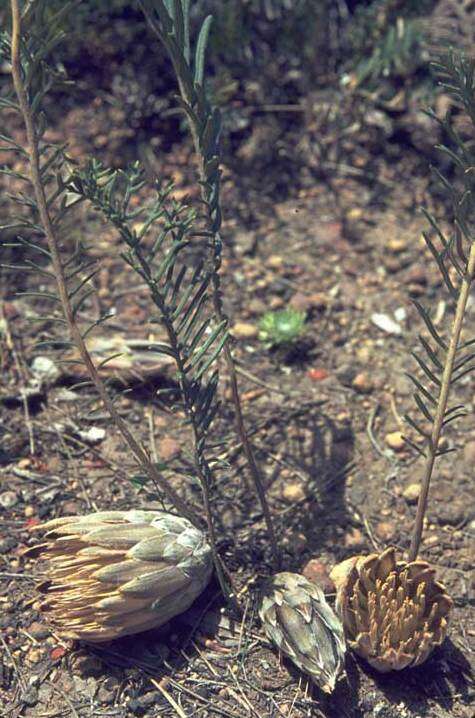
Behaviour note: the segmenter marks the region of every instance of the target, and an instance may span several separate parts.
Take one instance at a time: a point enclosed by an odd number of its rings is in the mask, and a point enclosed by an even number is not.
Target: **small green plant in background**
[[[261,319],[259,323],[259,339],[271,348],[280,348],[291,347],[303,336],[306,317],[305,312],[300,311],[290,308],[283,310],[266,312]]]

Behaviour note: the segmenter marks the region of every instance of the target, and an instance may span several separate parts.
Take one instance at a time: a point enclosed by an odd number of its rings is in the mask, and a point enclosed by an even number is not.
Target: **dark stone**
[[[7,553],[13,549],[17,544],[17,540],[13,537],[11,535],[0,540],[0,554],[4,554]]]
[[[114,698],[115,692],[106,688],[105,686],[101,686],[97,693],[97,699],[100,703],[108,705],[114,702]]]
[[[199,685],[194,688],[194,691],[200,696],[205,699],[209,699],[211,695],[211,692],[209,688],[205,685]]]
[[[435,520],[441,525],[446,525],[455,526],[463,522],[465,518],[467,506],[464,502],[457,502],[453,501],[446,504],[440,504],[436,506],[432,513],[432,517],[429,513],[430,520]]]
[[[336,371],[336,375],[338,379],[342,385],[347,387],[351,387],[354,379],[358,372],[354,365],[344,364]]]
[[[38,701],[38,691],[34,688],[30,688],[22,695],[22,700],[24,704],[29,707],[32,707],[36,705]]]

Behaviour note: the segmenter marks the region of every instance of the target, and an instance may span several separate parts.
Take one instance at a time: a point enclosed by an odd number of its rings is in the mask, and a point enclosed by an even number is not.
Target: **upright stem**
[[[252,446],[246,429],[240,396],[236,369],[229,343],[225,342],[223,351],[230,379],[232,396],[235,411],[236,431],[241,441],[261,507],[268,532],[273,555],[274,567],[279,568],[281,561],[281,556],[276,537],[261,473],[257,464]],[[203,159],[200,148],[198,129],[192,119],[188,116],[189,124],[197,159],[202,198],[207,207],[209,203],[207,193],[208,179],[205,171]],[[215,265],[213,275],[213,303],[218,322],[226,321],[228,324],[228,318],[224,311],[222,301],[220,276],[221,258],[220,253],[215,253]],[[192,101],[179,77],[178,78],[179,89],[183,100],[191,107]],[[219,232],[213,231],[213,241],[221,247],[221,238]]]
[[[198,448],[201,437],[198,430],[190,397],[190,388],[186,377],[185,364],[182,357],[177,336],[173,327],[165,301],[154,285],[152,274],[139,245],[135,244],[131,249],[140,267],[140,271],[151,289],[152,297],[161,314],[163,322],[175,359],[181,392],[186,415],[190,422],[192,428],[194,449],[194,462],[202,490],[208,533],[217,577],[223,593],[234,610],[240,613],[231,579],[227,580],[224,564],[220,558],[217,546],[217,538],[211,508],[210,489],[212,474],[208,461],[200,452]]]
[[[441,381],[441,386],[425,467],[417,509],[409,556],[409,561],[414,561],[418,555],[422,534],[424,517],[426,512],[431,478],[436,457],[443,423],[448,401],[452,375],[466,306],[475,271],[475,242],[472,242],[466,269],[461,285],[448,349]]]
[[[200,526],[200,520],[197,514],[189,507],[168,482],[158,471],[143,448],[129,430],[126,424],[116,410],[110,398],[87,349],[85,342],[75,319],[68,292],[56,236],[48,209],[44,188],[41,177],[38,138],[32,113],[22,76],[20,52],[21,30],[21,18],[18,0],[11,0],[12,24],[12,35],[11,56],[13,81],[25,125],[29,151],[30,174],[40,218],[45,234],[51,256],[60,299],[63,311],[71,337],[78,350],[96,390],[109,414],[128,445],[138,464],[147,475],[153,479],[177,510],[196,525]]]

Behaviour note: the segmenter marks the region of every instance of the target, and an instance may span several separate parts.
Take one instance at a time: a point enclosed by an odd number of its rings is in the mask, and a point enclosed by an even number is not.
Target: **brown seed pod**
[[[299,574],[284,572],[273,576],[265,583],[259,613],[266,634],[282,653],[289,657],[301,671],[309,675],[313,682],[326,692],[331,693],[334,689],[337,678],[343,672],[345,647],[342,625],[326,601],[323,592],[318,586]]]
[[[388,548],[383,553],[366,556],[355,556],[337,565],[330,574],[337,588],[336,608],[343,622],[348,645],[378,671],[387,672],[421,664],[425,661],[435,647],[440,645],[446,636],[449,614],[453,603],[442,584],[435,580],[435,571],[427,562],[417,560],[413,562],[397,561],[395,548]]]
[[[133,510],[100,512],[80,517],[66,517],[50,521],[38,528],[46,531],[45,542],[28,550],[27,555],[39,556],[48,561],[47,579],[38,589],[45,595],[38,607],[66,638],[100,642],[158,627],[187,609],[208,583],[212,570],[211,550],[203,533],[185,519],[162,511],[146,511]]]

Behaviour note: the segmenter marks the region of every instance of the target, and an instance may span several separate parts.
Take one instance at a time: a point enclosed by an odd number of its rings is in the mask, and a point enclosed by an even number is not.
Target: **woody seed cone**
[[[208,583],[212,570],[211,550],[202,532],[185,519],[162,511],[147,511],[131,510],[98,512],[81,517],[65,517],[50,521],[38,528],[46,531],[45,542],[29,550],[28,555],[39,555],[49,561],[48,578],[38,589],[45,595],[38,607],[66,638],[100,642],[158,627],[187,609]]]
[[[453,604],[443,585],[435,580],[435,570],[426,562],[417,560],[412,562],[396,561],[395,548],[388,548],[383,553],[366,556],[355,556],[337,565],[330,575],[337,588],[336,608],[342,620],[349,646],[379,672],[387,672],[421,664],[426,660],[434,648],[442,643],[446,635],[450,610]]]

